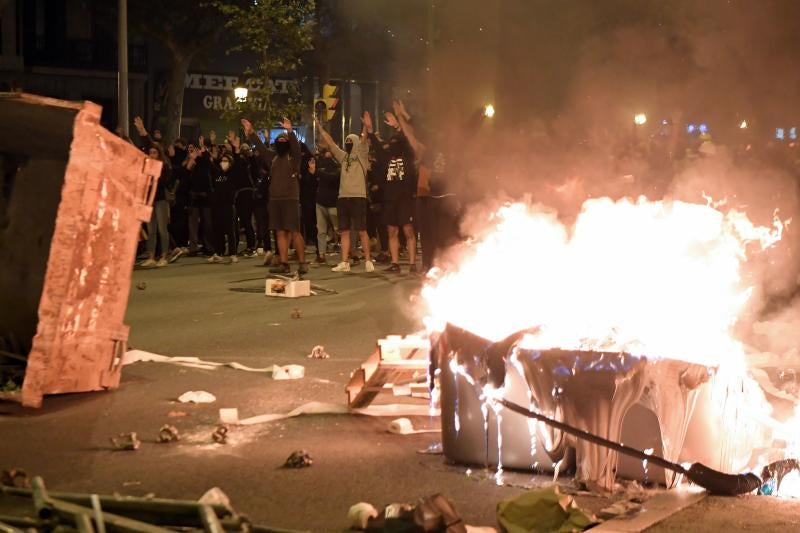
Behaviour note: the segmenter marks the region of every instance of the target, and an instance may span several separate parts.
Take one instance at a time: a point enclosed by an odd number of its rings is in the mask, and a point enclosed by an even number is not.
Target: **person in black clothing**
[[[178,139],[174,143],[170,157],[174,182],[174,194],[168,193],[167,198],[170,205],[170,213],[169,232],[174,242],[173,251],[168,262],[173,262],[185,253],[188,253],[189,233],[189,202],[188,183],[189,173],[183,165],[188,153],[186,140]]]
[[[135,117],[134,124],[144,145],[143,147],[149,158],[158,160],[162,162],[161,175],[157,181],[151,219],[147,225],[148,237],[146,247],[148,258],[139,266],[148,267],[163,267],[168,265],[169,237],[168,231],[169,205],[167,199],[167,190],[173,186],[170,162],[161,145],[149,136],[140,117]],[[160,256],[156,261],[156,254],[157,246],[160,246]]]
[[[309,156],[304,165],[300,180],[301,231],[305,240],[308,241],[317,242],[317,246],[316,259],[318,263],[325,263],[324,258],[325,248],[320,249],[317,239],[316,197],[318,184],[317,167],[317,161],[313,156]]]
[[[232,130],[228,135],[227,141],[233,151],[232,156],[236,161],[237,169],[234,175],[235,181],[234,186],[235,190],[234,195],[235,215],[237,223],[237,237],[239,227],[244,230],[246,242],[245,257],[254,257],[256,253],[256,239],[253,224],[254,200],[254,184],[251,177],[248,158],[241,153],[241,139]]]
[[[386,181],[382,201],[383,220],[387,228],[392,265],[386,270],[390,272],[400,272],[399,259],[399,228],[402,228],[406,239],[411,273],[417,272],[416,263],[416,238],[413,226],[416,192],[417,187],[414,154],[409,142],[400,129],[400,125],[395,115],[390,112],[385,112],[385,123],[392,128],[393,133],[387,142],[383,142],[375,134],[370,116],[366,112],[367,128],[381,166],[386,165]]]
[[[224,153],[218,163],[212,161],[212,191],[211,200],[212,218],[214,222],[214,247],[215,253],[207,261],[211,263],[219,263],[224,262],[220,256],[225,253],[227,240],[227,254],[230,258],[230,262],[234,263],[238,262],[237,254],[238,248],[238,234],[237,230],[234,204],[235,200],[236,185],[242,178],[238,175],[245,171],[241,162],[230,154]]]
[[[328,150],[319,160],[314,162],[317,181],[316,199],[317,247],[317,263],[326,264],[327,245],[330,231],[335,236],[338,231],[338,219],[337,204],[340,181],[340,168]]]
[[[190,239],[189,256],[197,255],[200,247],[200,225],[202,221],[203,241],[203,248],[206,255],[212,255],[215,251],[210,241],[212,237],[213,230],[210,197],[212,189],[211,184],[211,159],[204,147],[197,148],[189,147],[188,156],[184,163],[188,177],[189,207],[189,233]]]
[[[243,144],[241,150],[243,156],[248,161],[251,180],[254,185],[253,200],[254,208],[257,255],[266,254],[265,259],[265,264],[269,264],[273,256],[272,249],[272,241],[269,228],[268,199],[269,199],[268,188],[269,184],[268,177],[268,170],[259,160],[248,144]]]

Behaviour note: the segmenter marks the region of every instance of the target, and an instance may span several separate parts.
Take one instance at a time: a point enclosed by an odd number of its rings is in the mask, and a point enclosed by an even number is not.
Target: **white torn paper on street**
[[[415,429],[412,422],[407,418],[399,418],[392,421],[389,425],[388,432],[400,435],[406,435],[426,433],[438,433],[442,431],[439,429]]]
[[[227,367],[250,372],[265,373],[273,373],[275,365],[264,368],[254,368],[235,362],[222,363],[202,360],[196,357],[180,356],[166,356],[140,350],[129,350],[123,355],[122,362],[123,366],[139,362],[150,362],[174,364],[180,366],[202,369],[211,370],[221,367]]]
[[[369,416],[396,416],[400,415],[411,416],[440,416],[438,410],[432,413],[428,405],[418,404],[399,404],[377,405],[359,409],[351,409],[345,404],[317,402],[309,402],[298,407],[287,413],[264,414],[238,420],[240,425],[252,425],[276,421],[303,415],[324,414],[359,414]]]
[[[286,380],[299,379],[304,377],[304,367],[300,365],[287,365],[283,366],[273,365],[272,370],[272,378],[276,380]]]
[[[212,403],[216,401],[216,397],[212,394],[205,391],[187,391],[178,397],[178,401],[182,403]]]

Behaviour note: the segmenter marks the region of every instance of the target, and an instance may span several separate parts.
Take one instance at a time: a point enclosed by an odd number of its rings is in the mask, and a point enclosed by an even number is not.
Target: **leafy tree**
[[[225,24],[220,22],[219,11],[214,7],[205,5],[195,0],[136,0],[128,4],[128,18],[131,29],[156,40],[162,44],[168,55],[170,62],[169,76],[167,82],[164,138],[172,140],[179,136],[186,76],[194,59],[218,41],[225,28]]]
[[[262,81],[257,87],[251,87],[247,100],[236,102],[234,108],[223,112],[222,117],[226,119],[236,119],[246,116],[258,127],[267,127],[284,116],[297,117],[303,109],[296,86],[286,101],[275,101],[271,81],[277,76],[293,73],[302,65],[302,55],[313,48],[313,30],[315,22],[315,5],[313,0],[255,0],[244,2],[234,2],[222,0],[210,0],[204,4],[219,10],[226,20],[224,27],[235,36],[235,44],[227,52],[245,52],[253,54],[256,63],[244,73]]]

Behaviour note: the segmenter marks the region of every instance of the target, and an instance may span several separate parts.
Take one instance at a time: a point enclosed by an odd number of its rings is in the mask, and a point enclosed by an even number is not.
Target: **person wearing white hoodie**
[[[338,146],[317,118],[317,126],[322,141],[341,165],[340,183],[337,207],[339,230],[341,241],[341,262],[331,270],[335,272],[350,272],[349,258],[351,242],[351,230],[358,232],[365,256],[365,272],[374,272],[374,265],[371,259],[369,241],[366,222],[367,212],[367,191],[366,178],[369,161],[368,160],[369,144],[366,138],[366,123],[363,128],[362,137],[352,133],[345,138],[344,149]]]

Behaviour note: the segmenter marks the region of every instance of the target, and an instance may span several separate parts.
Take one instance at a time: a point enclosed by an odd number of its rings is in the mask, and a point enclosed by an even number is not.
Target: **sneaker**
[[[243,252],[242,255],[245,258],[250,258],[255,257],[259,254],[253,249],[248,249]]]
[[[148,268],[152,267],[156,267],[157,263],[155,259],[149,258],[142,262],[139,266]]]
[[[365,272],[369,273],[374,272],[375,269],[373,261],[369,260],[365,261]]]
[[[384,271],[386,272],[397,273],[401,272],[400,266],[396,263],[392,263],[390,267],[386,268]]]
[[[256,249],[256,253],[259,257],[260,256],[264,255],[264,249],[263,247],[259,247]]]
[[[239,260],[238,256],[234,255],[230,256],[230,263],[234,264],[239,262]]]
[[[264,254],[263,266],[269,266],[271,263],[274,256],[274,253],[271,251],[266,251],[265,256]]]
[[[179,247],[174,249],[168,260],[169,264],[174,262],[178,259],[185,254],[184,249]]]
[[[324,256],[317,256],[315,261],[316,261],[317,264],[326,264],[327,262]]]
[[[350,263],[346,262],[340,262],[339,264],[331,269],[334,272],[349,272],[350,270]]]
[[[158,260],[155,266],[160,268],[168,266],[169,262],[167,259],[167,258],[162,257],[162,258]]]
[[[309,268],[307,262],[301,262],[303,263],[299,263],[298,269],[298,273],[300,274],[304,274],[308,273]]]
[[[269,271],[270,273],[279,274],[289,274],[290,272],[290,268],[288,263],[282,263],[277,266],[272,267]]]
[[[211,255],[207,260],[208,263],[212,263],[217,264],[222,262],[222,258],[216,254]]]

